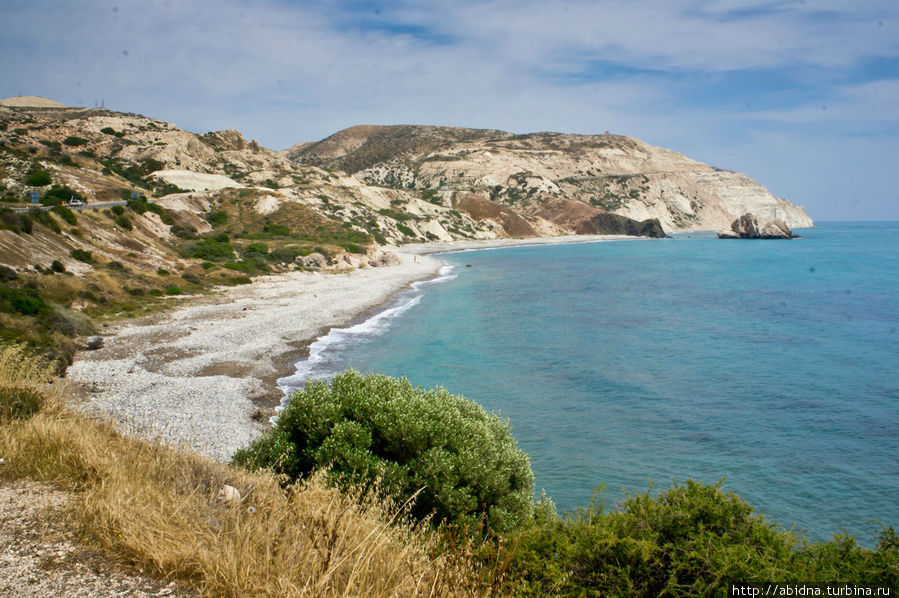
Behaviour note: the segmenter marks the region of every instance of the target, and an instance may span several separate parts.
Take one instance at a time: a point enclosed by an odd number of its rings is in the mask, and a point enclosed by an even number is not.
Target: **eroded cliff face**
[[[728,226],[738,216],[749,211],[769,220],[780,219],[796,229],[814,225],[803,208],[776,196],[744,174],[716,169],[679,153],[619,135],[574,135],[554,133],[519,135],[487,130],[446,129],[438,127],[353,127],[319,143],[293,148],[288,155],[297,162],[344,169],[365,184],[488,193],[491,200],[505,205],[526,218],[540,217],[574,230],[582,223],[572,221],[570,207],[557,216],[558,200],[576,201],[602,212],[610,212],[639,221],[657,218],[666,230],[717,229]],[[593,218],[592,211],[584,211],[585,218]]]
[[[367,125],[349,128],[319,142],[301,143],[281,152],[272,151],[230,129],[195,135],[163,121],[139,115],[85,108],[0,106],[0,184],[7,199],[24,198],[31,189],[26,183],[30,171],[48,170],[55,184],[64,185],[82,194],[89,202],[120,200],[122,190],[151,194],[183,215],[184,225],[203,234],[207,215],[218,208],[227,189],[240,190],[239,197],[256,203],[250,213],[274,219],[286,211],[307,211],[383,245],[416,242],[601,233],[622,233],[658,236],[662,231],[727,228],[741,214],[752,213],[764,221],[781,220],[794,229],[813,226],[804,209],[776,196],[745,175],[716,169],[675,152],[623,136],[546,133],[515,135],[504,131],[408,125],[386,127]],[[160,230],[160,240],[172,237],[168,230]]]

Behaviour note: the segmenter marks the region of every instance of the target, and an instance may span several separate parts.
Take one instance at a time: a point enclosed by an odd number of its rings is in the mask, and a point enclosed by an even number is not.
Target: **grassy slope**
[[[0,351],[0,398],[15,390],[36,392],[45,398],[41,411],[27,419],[0,417],[0,480],[29,478],[50,483],[77,493],[78,506],[71,511],[72,524],[80,528],[85,541],[106,551],[112,559],[181,580],[208,596],[446,596],[475,595],[473,567],[434,553],[432,537],[404,520],[401,506],[367,495],[350,496],[325,487],[319,479],[284,487],[282,481],[269,475],[250,473],[186,453],[122,436],[107,424],[82,417],[65,408],[66,391],[59,381],[49,386],[44,362],[30,360],[20,348],[10,346]],[[239,489],[242,499],[229,502],[218,497],[225,484]]]

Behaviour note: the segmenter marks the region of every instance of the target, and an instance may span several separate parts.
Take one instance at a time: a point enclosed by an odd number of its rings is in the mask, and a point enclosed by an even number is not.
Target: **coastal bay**
[[[596,242],[622,238],[606,235],[582,235],[551,238],[507,239],[412,245],[389,249],[400,259],[394,266],[356,269],[341,273],[295,272],[258,278],[250,285],[223,289],[214,295],[189,299],[178,309],[144,318],[116,323],[105,330],[102,349],[79,352],[66,377],[81,388],[82,410],[111,419],[123,432],[191,449],[219,460],[227,460],[235,450],[247,444],[268,426],[268,420],[283,397],[277,379],[295,373],[294,363],[307,355],[309,344],[333,328],[346,326],[376,312],[411,283],[436,277],[444,262],[426,254],[508,246]]]

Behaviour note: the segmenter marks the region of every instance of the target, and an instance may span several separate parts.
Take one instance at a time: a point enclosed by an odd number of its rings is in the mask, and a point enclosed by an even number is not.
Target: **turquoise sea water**
[[[299,375],[282,381],[296,386],[305,375],[325,376],[348,367],[399,376],[426,387],[442,385],[508,417],[521,447],[532,456],[538,491],[544,488],[563,512],[587,505],[596,486],[606,484],[606,504],[614,504],[627,492],[644,492],[652,479],[658,491],[689,478],[713,483],[726,476],[725,488],[738,493],[770,519],[820,541],[843,529],[868,542],[879,521],[899,526],[899,223],[825,223],[792,241],[726,241],[699,236],[470,252],[440,256],[454,267],[441,282],[405,293],[390,310],[349,330],[335,331],[312,348],[312,360],[298,365]]]

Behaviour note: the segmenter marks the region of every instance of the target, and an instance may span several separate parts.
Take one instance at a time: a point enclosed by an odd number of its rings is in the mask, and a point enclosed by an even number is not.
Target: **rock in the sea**
[[[762,227],[754,215],[748,213],[741,216],[734,221],[731,226],[731,230],[722,230],[718,232],[718,237],[724,239],[786,239],[797,238],[799,235],[794,235],[792,231],[782,220],[776,219],[768,223]]]

